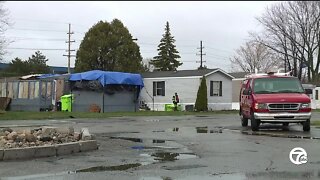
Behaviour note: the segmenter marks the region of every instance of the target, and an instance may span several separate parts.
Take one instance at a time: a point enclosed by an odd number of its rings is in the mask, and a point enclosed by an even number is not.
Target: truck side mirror
[[[305,94],[312,94],[312,89],[305,89]]]
[[[243,91],[243,95],[251,95],[252,93],[251,89],[246,89]]]

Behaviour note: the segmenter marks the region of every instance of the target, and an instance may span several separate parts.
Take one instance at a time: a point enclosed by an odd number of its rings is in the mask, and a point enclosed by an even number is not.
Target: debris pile
[[[94,139],[93,135],[90,134],[87,128],[82,128],[80,132],[75,132],[73,127],[56,127],[44,126],[39,128],[33,129],[14,130],[10,128],[6,128],[0,129],[0,149],[19,148],[39,146],[43,146],[59,144],[79,141],[82,140],[87,140]]]

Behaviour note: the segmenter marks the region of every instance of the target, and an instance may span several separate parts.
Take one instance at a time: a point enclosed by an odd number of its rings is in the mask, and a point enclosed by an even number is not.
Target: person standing
[[[174,111],[178,111],[178,109],[179,97],[177,93],[175,93],[175,95],[173,97]]]

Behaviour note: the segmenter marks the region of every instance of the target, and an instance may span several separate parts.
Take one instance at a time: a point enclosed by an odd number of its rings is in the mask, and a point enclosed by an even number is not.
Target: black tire
[[[254,118],[253,112],[251,115],[251,127],[252,131],[258,131],[259,129],[260,124],[260,120]]]
[[[248,125],[248,118],[245,118],[243,114],[242,115],[242,111],[240,114],[241,122],[242,127],[247,127]]]
[[[289,131],[289,123],[283,123],[283,125],[282,130],[287,131]]]
[[[310,131],[310,119],[306,120],[308,121],[303,122],[303,131],[308,132]]]

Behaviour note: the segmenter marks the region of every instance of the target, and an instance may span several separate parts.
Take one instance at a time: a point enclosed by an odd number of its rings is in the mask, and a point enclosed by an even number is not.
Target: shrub
[[[198,111],[208,111],[208,106],[207,91],[206,80],[205,76],[203,76],[197,93],[197,98],[195,104],[195,110]]]

